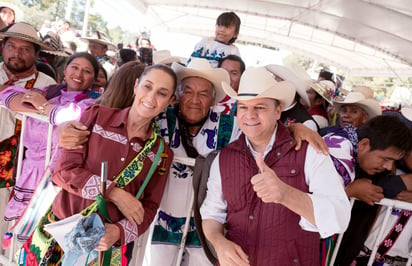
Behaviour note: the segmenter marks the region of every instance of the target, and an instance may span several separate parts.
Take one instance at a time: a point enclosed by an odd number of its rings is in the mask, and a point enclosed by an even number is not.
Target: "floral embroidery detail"
[[[123,228],[124,231],[125,241],[126,244],[131,242],[137,239],[138,235],[138,229],[136,225],[132,223],[125,219],[124,219],[119,222],[119,223]]]
[[[395,231],[397,232],[401,232],[403,230],[403,226],[401,224],[397,224],[395,227]]]
[[[393,245],[393,243],[391,239],[387,239],[384,241],[384,245],[387,247],[389,247]]]

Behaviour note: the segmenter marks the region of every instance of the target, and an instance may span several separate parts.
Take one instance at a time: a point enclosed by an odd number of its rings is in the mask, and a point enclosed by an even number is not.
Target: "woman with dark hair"
[[[104,199],[107,207],[107,219],[103,220],[105,232],[94,248],[99,251],[109,250],[113,246],[122,247],[122,265],[126,265],[130,258],[134,240],[148,229],[158,209],[165,185],[169,170],[173,157],[173,153],[159,136],[153,123],[153,119],[173,101],[177,80],[176,75],[170,67],[163,65],[154,65],[146,68],[134,85],[134,99],[131,106],[123,109],[109,107],[97,104],[88,109],[81,117],[80,122],[85,125],[90,133],[87,142],[79,149],[63,149],[52,178],[53,182],[62,188],[53,203],[52,208],[45,223],[52,223],[79,213],[94,203],[101,186],[101,162],[108,161],[106,191]],[[27,255],[26,265],[38,265],[31,261],[44,261],[48,266],[61,263],[63,252],[56,241],[45,235],[41,225],[35,230],[32,240],[25,242],[24,249]],[[138,192],[145,182],[150,168],[154,169],[153,174],[147,184],[142,195],[137,198]],[[40,233],[49,245],[47,249],[41,250],[45,243],[39,243],[36,237]],[[157,163],[155,159],[161,152],[161,158]],[[66,260],[66,265],[77,265],[73,261],[69,264]],[[120,261],[114,263],[120,266]],[[66,253],[65,258],[70,256]]]
[[[100,94],[102,94],[104,91],[108,81],[108,78],[107,73],[103,66],[99,63],[99,71],[95,81],[92,88],[93,90]]]
[[[125,108],[131,106],[134,100],[133,96],[134,92],[133,88],[138,79],[145,69],[146,65],[136,61],[132,61],[124,64],[116,71],[110,80],[103,94],[96,101],[97,104],[101,104],[113,108]]]
[[[60,85],[54,85],[29,91],[24,88],[17,86],[12,86],[5,89],[0,95],[0,100],[5,106],[14,111],[35,113],[49,117],[49,122],[55,125],[52,140],[52,154],[56,153],[58,145],[57,126],[63,122],[71,120],[78,120],[85,109],[93,103],[94,99],[90,98],[90,89],[94,81],[98,71],[98,64],[95,58],[87,53],[79,53],[71,56],[68,60],[65,69],[65,83]],[[5,221],[17,220],[22,214],[25,208],[29,202],[40,179],[44,171],[47,137],[47,133],[48,124],[32,118],[27,118],[23,139],[24,145],[26,149],[25,154],[25,158],[22,163],[21,175],[18,180],[14,188],[14,195],[8,204],[5,213]],[[53,169],[58,156],[57,152],[51,163],[51,168]],[[47,97],[47,90],[55,91],[53,97]]]

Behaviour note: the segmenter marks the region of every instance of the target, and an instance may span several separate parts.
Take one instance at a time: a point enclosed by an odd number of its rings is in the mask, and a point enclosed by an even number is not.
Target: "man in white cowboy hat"
[[[5,32],[0,32],[0,38],[3,39],[2,46],[2,52],[3,62],[0,63],[0,85],[0,91],[10,85],[18,85],[29,89],[47,86],[57,83],[52,78],[38,71],[34,65],[39,55],[40,50],[49,48],[42,43],[35,28],[29,24],[20,22],[13,25]],[[0,141],[10,137],[15,133],[16,123],[15,113],[4,108],[0,108],[0,119],[1,123],[0,130]],[[10,193],[9,188],[4,188],[0,190],[0,213],[4,215],[4,209],[7,204]],[[3,236],[7,229],[7,223],[4,222],[4,219],[0,219],[0,236]]]
[[[221,265],[319,265],[319,249],[320,237],[326,237],[338,232],[344,232],[349,221],[350,213],[350,205],[344,191],[339,177],[330,158],[325,155],[318,154],[313,147],[305,143],[299,151],[295,151],[295,143],[288,130],[279,120],[283,106],[289,106],[296,95],[292,84],[285,81],[276,82],[264,67],[249,67],[242,76],[238,93],[227,84],[223,84],[224,91],[230,96],[238,100],[237,113],[238,124],[243,133],[238,140],[223,148],[212,164],[208,184],[207,196],[201,208],[204,233],[214,247]],[[224,223],[228,231],[224,235]]]
[[[305,108],[301,103],[302,99],[306,106],[310,107],[310,102],[306,91],[312,82],[309,75],[297,64],[290,64],[286,66],[271,64],[266,66],[266,68],[273,76],[276,81],[287,81],[292,83],[295,91],[296,91],[295,96],[293,100],[289,106],[285,106],[282,111],[280,121],[287,125],[295,123],[301,123],[314,131],[318,131],[319,127],[315,121]]]
[[[116,46],[107,39],[106,35],[102,32],[98,31],[94,31],[90,37],[84,37],[79,39],[88,42],[88,47],[89,53],[96,57],[96,58],[106,71],[108,75],[108,78],[110,78],[114,72],[115,66],[113,62],[115,61],[107,54],[108,50],[115,50]]]
[[[179,105],[173,108],[169,108],[158,120],[161,134],[172,149],[175,156],[196,158],[199,154],[205,157],[212,151],[219,150],[239,135],[239,131],[234,120],[233,116],[224,115],[219,112],[224,108],[215,106],[225,95],[222,88],[222,81],[229,83],[229,75],[224,69],[212,68],[206,59],[194,58],[186,68],[175,62],[171,65],[178,78],[178,89]],[[176,265],[179,250],[179,246],[187,214],[191,210],[192,206],[190,199],[193,192],[192,185],[193,168],[174,161],[171,169],[155,223],[151,248],[151,265]],[[183,259],[185,265],[211,265],[201,247],[192,216],[189,230],[187,235],[186,246]]]
[[[360,92],[350,92],[343,100],[335,98],[333,101],[333,105],[334,105],[338,113],[339,117],[339,123],[342,127],[346,126],[351,125],[358,128],[363,124],[370,119],[374,117],[382,114],[382,111],[378,101],[372,98],[366,98],[364,94]]]

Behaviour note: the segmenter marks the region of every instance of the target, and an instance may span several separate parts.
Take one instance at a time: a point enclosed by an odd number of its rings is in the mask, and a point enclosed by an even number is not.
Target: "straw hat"
[[[177,76],[179,85],[185,78],[192,77],[198,77],[206,79],[212,83],[216,91],[215,104],[222,100],[225,96],[222,86],[222,82],[230,83],[230,79],[229,75],[227,71],[221,68],[212,68],[208,60],[201,58],[193,58],[189,64],[185,67],[175,62],[172,63],[172,68],[175,72]]]
[[[339,100],[337,99],[333,100],[333,104],[336,108],[339,112],[339,110],[343,105],[350,104],[356,105],[360,107],[366,112],[368,113],[368,119],[370,119],[374,117],[382,114],[382,111],[378,101],[374,99],[366,98],[365,97],[361,92],[350,92],[343,100]]]
[[[271,64],[266,66],[266,69],[273,74],[279,77],[285,81],[291,82],[293,84],[295,89],[298,94],[304,101],[310,107],[310,101],[306,91],[312,82],[310,77],[303,68],[296,64],[291,64],[284,66]]]
[[[332,100],[335,94],[335,85],[332,81],[326,80],[322,80],[318,82],[314,82],[309,86],[324,99],[331,104],[332,104]]]
[[[154,64],[172,64],[173,62],[184,63],[187,61],[182,57],[172,56],[170,51],[168,50],[159,50],[153,52],[153,60]]]
[[[81,37],[80,39],[87,42],[95,42],[103,45],[107,45],[109,50],[110,49],[115,50],[116,48],[116,46],[107,39],[106,35],[102,32],[98,31],[94,31],[91,36],[87,37]]]
[[[62,42],[58,34],[52,31],[49,31],[43,38],[43,43],[49,46],[48,50],[44,50],[42,51],[54,55],[67,57],[67,56],[71,55],[71,52],[67,51],[68,50],[64,47]]]
[[[247,100],[259,98],[268,98],[277,99],[280,103],[282,107],[286,107],[291,104],[295,96],[296,92],[294,86],[291,82],[286,81],[282,81],[278,82],[272,77],[265,67],[248,67],[242,75],[240,81],[239,89],[237,93],[233,88],[230,87],[229,82],[222,82],[223,89],[226,94],[233,98],[237,100]]]
[[[0,37],[1,39],[8,38],[15,38],[30,42],[34,44],[39,45],[42,50],[45,50],[50,49],[48,46],[43,43],[39,37],[38,33],[35,28],[31,25],[27,23],[23,22],[19,22],[14,24],[4,32],[0,32]]]

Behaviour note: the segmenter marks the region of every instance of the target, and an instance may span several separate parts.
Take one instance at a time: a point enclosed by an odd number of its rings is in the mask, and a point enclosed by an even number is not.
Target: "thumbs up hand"
[[[256,157],[256,163],[259,169],[260,173],[259,173],[252,177],[251,182],[253,188],[257,195],[263,202],[268,203],[272,202],[273,203],[281,203],[285,197],[287,190],[288,185],[281,181],[273,170],[268,166],[266,164],[263,159],[263,155],[259,152]]]

